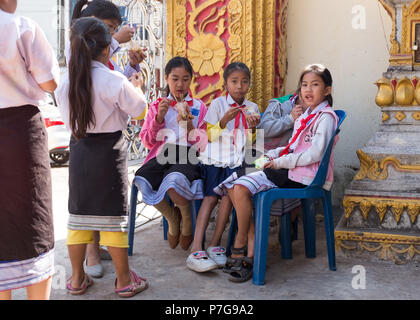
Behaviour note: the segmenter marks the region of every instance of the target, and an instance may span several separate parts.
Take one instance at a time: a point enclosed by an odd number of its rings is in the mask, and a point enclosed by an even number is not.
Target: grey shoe
[[[86,273],[92,277],[97,278],[102,278],[104,274],[104,270],[102,264],[99,263],[99,264],[91,266],[87,266],[86,262],[85,264],[85,269]]]
[[[100,259],[103,260],[112,260],[112,258],[108,250],[104,247],[100,247],[99,251],[100,253]]]

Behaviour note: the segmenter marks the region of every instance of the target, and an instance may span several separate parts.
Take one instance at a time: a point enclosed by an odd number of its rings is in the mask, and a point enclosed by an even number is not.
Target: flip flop
[[[134,271],[130,270],[132,281],[128,286],[119,289],[115,288],[115,293],[117,293],[119,297],[124,298],[129,298],[147,289],[148,287],[148,280],[137,275]],[[117,278],[115,281],[115,287],[117,283]]]
[[[71,284],[72,279],[72,275],[67,281],[66,286],[68,292],[73,295],[81,295],[85,294],[88,288],[94,284],[94,282],[88,274],[85,274],[85,276],[83,281],[81,284],[80,288],[73,288]]]

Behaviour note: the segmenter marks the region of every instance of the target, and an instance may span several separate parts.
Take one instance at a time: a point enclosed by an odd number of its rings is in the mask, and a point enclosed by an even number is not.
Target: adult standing
[[[50,167],[45,126],[38,107],[46,99],[46,92],[53,92],[57,86],[59,74],[58,62],[52,49],[40,27],[30,19],[15,15],[18,0],[0,0],[0,33],[2,38],[0,44],[0,202],[0,299],[12,299],[12,290],[26,286],[28,299],[49,299],[51,284],[51,278],[54,272],[54,237],[52,207],[52,195]]]

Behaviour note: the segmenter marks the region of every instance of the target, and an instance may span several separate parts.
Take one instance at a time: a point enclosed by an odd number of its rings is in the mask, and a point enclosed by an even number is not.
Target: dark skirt
[[[128,181],[127,158],[127,143],[121,131],[111,133],[90,134],[85,138],[77,140],[72,137],[70,143],[69,178],[69,199],[68,206],[70,215],[68,225],[68,229],[77,230],[118,231],[127,231],[128,207]]]
[[[196,151],[192,148],[168,144],[164,146],[160,154],[156,157],[150,160],[137,170],[135,179],[134,181],[143,196],[143,202],[149,205],[155,205],[162,201],[166,193],[170,189],[174,189],[180,195],[188,200],[193,200],[202,199],[203,195],[202,191],[203,185],[201,178],[199,162]]]
[[[242,167],[240,166],[232,169],[228,167],[222,168],[224,167],[217,167],[213,165],[208,165],[200,164],[201,173],[201,177],[203,180],[203,192],[204,196],[214,196],[218,198],[222,197],[214,192],[214,188],[218,186],[222,182],[235,172],[239,171]]]
[[[52,206],[52,194],[50,164],[45,125],[38,108],[34,106],[22,106],[12,108],[0,109],[0,255],[0,261],[20,261],[34,258],[47,253],[54,247],[54,236]]]

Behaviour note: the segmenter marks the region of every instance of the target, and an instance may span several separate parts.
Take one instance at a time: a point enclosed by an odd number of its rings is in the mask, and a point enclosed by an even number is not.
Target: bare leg
[[[27,287],[26,289],[27,293],[27,299],[30,300],[49,300],[51,291],[51,287],[52,277],[49,277],[48,279]]]
[[[248,234],[250,230],[252,217],[252,211],[253,209],[251,195],[248,189],[241,185],[235,185],[234,190],[234,205],[236,210],[238,222],[238,232],[235,240],[234,247],[237,248],[242,248],[248,244]],[[232,254],[232,258],[238,258],[242,256]]]
[[[10,290],[8,291],[4,291],[0,292],[0,300],[11,300],[12,296],[12,291]]]
[[[202,242],[207,228],[211,212],[215,207],[217,203],[217,197],[213,196],[206,196],[203,200],[198,214],[194,236],[191,248],[191,252],[199,251],[203,250],[202,246]]]
[[[80,288],[85,276],[85,274],[83,266],[83,262],[85,258],[86,250],[86,244],[79,244],[75,245],[67,245],[72,268],[72,275],[71,286],[74,288]]]
[[[216,225],[214,233],[209,245],[210,247],[219,246],[220,244],[221,239],[230,215],[232,208],[232,203],[229,197],[230,196],[223,196],[221,200],[219,208],[216,219]]]
[[[97,265],[101,263],[100,256],[99,236],[99,231],[95,231],[93,232],[93,236],[94,242],[91,244],[87,244],[87,264],[88,266],[92,266]]]
[[[108,246],[108,249],[113,261],[116,272],[117,282],[117,288],[122,288],[129,285],[131,282],[131,277],[128,260],[128,252],[127,248],[120,248]]]

